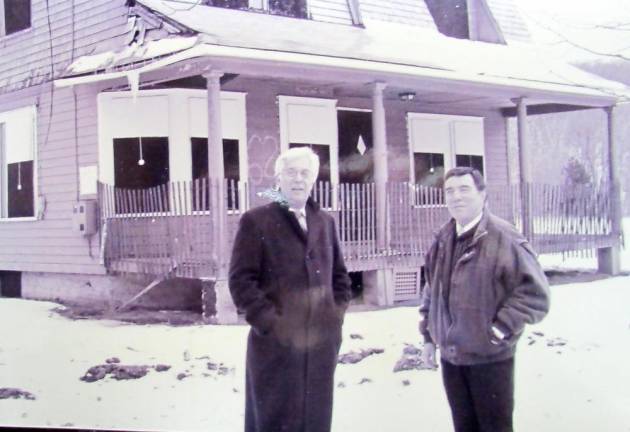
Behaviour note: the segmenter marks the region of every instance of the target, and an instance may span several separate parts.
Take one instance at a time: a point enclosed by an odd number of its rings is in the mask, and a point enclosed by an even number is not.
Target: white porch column
[[[521,215],[523,235],[531,242],[533,231],[533,222],[531,216],[531,211],[530,186],[532,181],[530,155],[531,150],[529,140],[529,136],[527,122],[527,107],[525,98],[517,98],[512,100],[517,106],[517,121],[518,137],[519,159],[519,167],[521,191]]]
[[[388,247],[386,218],[387,214],[386,202],[387,198],[386,193],[386,189],[388,178],[388,160],[386,136],[386,121],[385,110],[383,100],[383,94],[386,84],[381,82],[377,82],[373,84],[372,107],[372,119],[373,139],[374,161],[374,172],[376,195],[376,225],[377,247],[382,250]]]
[[[217,266],[215,287],[216,299],[216,319],[218,323],[223,324],[235,323],[237,319],[237,312],[230,295],[227,279],[227,268],[229,257],[226,238],[227,226],[224,181],[224,164],[221,117],[220,79],[224,72],[213,70],[203,76],[207,81],[208,127],[208,175],[214,186],[211,190],[211,214],[214,244],[213,251],[213,258]]]
[[[611,230],[615,243],[612,247],[599,249],[598,252],[598,270],[603,273],[614,275],[620,274],[620,261],[622,225],[621,190],[619,177],[618,150],[614,127],[615,115],[614,106],[604,108],[607,115],[607,131],[609,178]]]

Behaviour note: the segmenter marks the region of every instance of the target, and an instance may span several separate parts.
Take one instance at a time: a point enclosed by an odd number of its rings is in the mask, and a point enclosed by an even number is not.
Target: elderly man
[[[275,164],[275,172],[280,193],[276,202],[250,210],[242,216],[234,244],[229,271],[229,287],[236,306],[245,313],[245,318],[251,326],[247,344],[245,432],[299,431],[304,432],[329,431],[331,426],[335,367],[340,346],[343,319],[350,297],[350,282],[340,249],[333,218],[320,209],[309,197],[319,169],[319,158],[310,148],[302,147],[288,150],[280,155]]]
[[[453,219],[441,229],[426,256],[425,267],[427,284],[424,288],[421,308],[420,331],[426,340],[422,358],[427,365],[435,367],[436,343],[440,350],[443,381],[452,414],[455,432],[476,431],[496,432],[513,431],[512,420],[514,404],[514,356],[517,343],[525,325],[540,321],[548,313],[549,303],[548,282],[529,243],[509,223],[491,214],[484,206],[486,198],[484,179],[477,170],[470,168],[455,168],[446,173],[444,187],[446,204]]]

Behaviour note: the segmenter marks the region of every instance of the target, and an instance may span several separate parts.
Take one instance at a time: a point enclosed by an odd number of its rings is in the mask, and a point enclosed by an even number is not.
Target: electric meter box
[[[73,207],[73,227],[74,231],[85,236],[94,235],[97,231],[97,208],[95,200],[84,200],[76,203]]]

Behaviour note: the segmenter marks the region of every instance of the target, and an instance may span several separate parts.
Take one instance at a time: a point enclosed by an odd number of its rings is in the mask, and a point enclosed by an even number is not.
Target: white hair
[[[308,158],[312,169],[316,176],[319,171],[319,166],[320,164],[318,155],[309,147],[303,146],[305,147],[293,147],[281,153],[275,162],[274,172],[276,177],[281,174],[288,160],[303,158]]]

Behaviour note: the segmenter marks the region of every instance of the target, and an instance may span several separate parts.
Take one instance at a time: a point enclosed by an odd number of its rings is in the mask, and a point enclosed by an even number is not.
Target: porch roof
[[[314,79],[335,79],[350,83],[363,83],[382,81],[399,87],[426,88],[433,90],[501,97],[507,102],[514,97],[525,97],[534,103],[562,103],[589,106],[607,106],[630,97],[630,90],[623,84],[598,77],[553,59],[540,49],[532,45],[521,44],[508,46],[450,38],[430,29],[368,20],[364,28],[198,5],[191,0],[182,0],[176,3],[162,0],[138,0],[152,13],[190,29],[195,36],[175,36],[124,47],[120,51],[81,57],[69,66],[64,77],[56,82],[59,87],[118,78],[133,77],[183,62],[204,60],[207,67],[233,73],[258,73],[273,76],[304,76],[304,65],[312,69]]]

